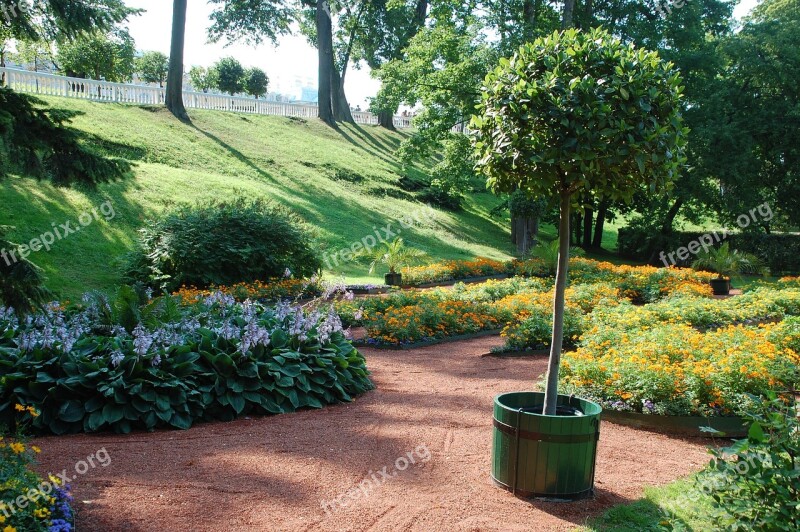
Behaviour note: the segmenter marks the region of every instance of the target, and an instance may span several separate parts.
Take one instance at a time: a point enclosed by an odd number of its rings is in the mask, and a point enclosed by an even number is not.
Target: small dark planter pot
[[[515,392],[498,395],[494,401],[494,422],[492,456],[492,480],[499,486],[519,496],[527,498],[536,497],[570,500],[585,498],[593,495],[597,445],[599,434],[601,407],[595,403],[574,397],[559,396],[557,416],[546,416],[541,413],[545,394],[537,392]]]
[[[402,281],[402,274],[398,273],[389,273],[385,275],[385,284],[389,286],[400,286]]]
[[[710,280],[710,284],[714,295],[729,295],[731,287],[730,279],[715,278]]]

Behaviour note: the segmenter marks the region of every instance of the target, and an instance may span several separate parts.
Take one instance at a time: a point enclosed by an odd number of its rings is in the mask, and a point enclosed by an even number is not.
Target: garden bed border
[[[742,438],[747,436],[747,428],[743,419],[739,416],[725,417],[679,416],[671,416],[651,414],[644,414],[636,412],[626,412],[604,409],[600,421],[607,421],[611,423],[628,426],[634,428],[682,436],[733,438]],[[702,432],[699,427],[709,426],[725,433],[724,436],[710,432]]]
[[[407,350],[441,344],[474,339],[489,336],[499,336],[503,329],[491,329],[474,333],[436,338],[407,344],[389,345],[371,344],[360,340],[356,341],[352,341],[352,345],[358,348],[372,348],[382,350]]]

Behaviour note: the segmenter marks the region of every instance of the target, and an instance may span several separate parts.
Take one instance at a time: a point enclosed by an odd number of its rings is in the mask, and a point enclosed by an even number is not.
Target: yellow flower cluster
[[[18,412],[25,412],[31,415],[34,419],[40,415],[39,411],[35,408],[31,406],[25,406],[20,404],[16,404],[14,409]]]

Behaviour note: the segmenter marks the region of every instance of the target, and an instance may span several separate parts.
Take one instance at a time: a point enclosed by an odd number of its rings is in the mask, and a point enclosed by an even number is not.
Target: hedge
[[[734,249],[753,254],[762,259],[774,274],[800,273],[800,234],[778,234],[738,233],[727,235],[726,239]],[[708,233],[694,232],[674,232],[668,235],[656,234],[637,228],[626,227],[619,229],[618,244],[618,251],[621,256],[631,259],[647,262],[660,266],[664,265],[659,256],[662,251],[668,254],[697,240]],[[676,266],[687,266],[695,259],[691,255],[688,260],[676,262]]]

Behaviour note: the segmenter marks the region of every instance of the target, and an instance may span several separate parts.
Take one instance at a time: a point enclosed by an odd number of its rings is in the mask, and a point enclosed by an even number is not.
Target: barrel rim
[[[566,419],[573,419],[577,420],[600,416],[603,411],[602,407],[597,403],[577,396],[571,396],[559,394],[557,398],[569,401],[577,400],[581,402],[583,406],[587,406],[591,408],[592,412],[585,411],[583,416],[546,415],[542,413],[528,412],[521,412],[522,416],[530,416],[542,418],[550,418],[563,420]],[[535,396],[544,396],[544,392],[528,391],[519,391],[515,392],[504,392],[494,397],[494,405],[508,412],[516,413],[520,410],[511,407],[502,402],[502,398],[513,395],[528,394]]]

